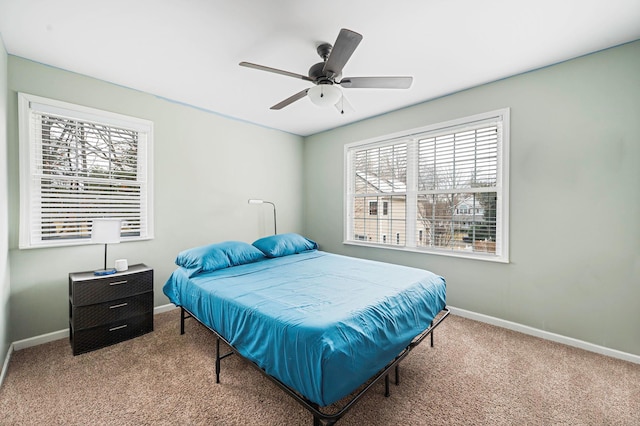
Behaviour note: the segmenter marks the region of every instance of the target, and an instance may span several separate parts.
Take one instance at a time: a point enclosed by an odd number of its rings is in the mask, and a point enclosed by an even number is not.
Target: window
[[[378,202],[376,201],[370,201],[369,204],[369,215],[372,216],[376,216],[378,213]]]
[[[87,243],[90,238],[92,220],[96,218],[122,218],[122,241],[153,238],[152,194],[152,122],[26,94],[19,93],[20,144],[20,248],[46,247]]]
[[[372,140],[346,145],[345,150],[346,189],[345,242],[424,252],[508,262],[508,171],[509,109],[503,109]],[[371,204],[376,202],[376,215],[371,214]],[[377,214],[378,202],[382,202],[382,215]],[[382,236],[395,235],[393,242]]]

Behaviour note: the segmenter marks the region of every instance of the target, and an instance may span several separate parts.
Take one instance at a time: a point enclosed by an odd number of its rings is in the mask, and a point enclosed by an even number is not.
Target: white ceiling
[[[301,135],[308,135],[562,61],[640,38],[640,0],[392,0],[311,1],[297,0],[0,0],[0,32],[8,53],[67,70],[73,71],[244,121]],[[340,28],[348,28],[365,36],[343,71],[344,76],[412,75],[415,81],[409,90],[369,89],[342,89],[355,110],[341,116],[335,108],[319,108],[305,98],[277,112],[268,108],[312,84],[302,80],[238,66],[242,60],[306,75],[310,66],[321,61],[315,50],[320,42],[334,43]]]

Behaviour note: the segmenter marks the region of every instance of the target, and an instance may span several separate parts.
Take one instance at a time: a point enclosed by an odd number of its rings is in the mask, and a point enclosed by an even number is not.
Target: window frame
[[[136,162],[136,171],[138,175],[135,182],[140,184],[140,221],[146,224],[140,228],[140,235],[134,236],[123,234],[121,238],[122,242],[154,239],[153,187],[153,122],[148,120],[38,96],[20,92],[18,92],[19,152],[20,217],[19,224],[19,249],[43,248],[91,244],[91,238],[83,237],[56,239],[49,239],[31,235],[40,213],[32,213],[36,207],[33,205],[34,197],[40,197],[42,187],[31,182],[37,171],[35,161],[38,155],[42,155],[37,149],[38,134],[31,125],[35,114],[47,113],[65,117],[69,119],[94,123],[106,126],[121,128],[138,132],[138,140]]]
[[[505,263],[509,263],[509,155],[510,133],[510,107],[455,119],[346,144],[344,148],[344,214],[343,221],[344,227],[343,244],[421,253]],[[430,134],[448,131],[456,131],[467,126],[471,127],[490,120],[495,120],[500,123],[501,133],[497,145],[497,181],[495,186],[498,198],[496,216],[500,218],[497,227],[496,240],[501,252],[496,254],[427,247],[417,247],[415,241],[418,237],[415,231],[415,224],[418,218],[416,203],[418,191],[417,178],[417,164],[418,160],[417,147],[413,153],[408,146],[407,170],[406,213],[405,226],[407,238],[404,245],[383,244],[350,238],[353,234],[354,225],[353,212],[355,196],[355,172],[352,168],[353,156],[357,150],[379,147],[412,141]],[[459,193],[465,193],[465,189],[460,189]],[[409,235],[414,235],[410,240]]]

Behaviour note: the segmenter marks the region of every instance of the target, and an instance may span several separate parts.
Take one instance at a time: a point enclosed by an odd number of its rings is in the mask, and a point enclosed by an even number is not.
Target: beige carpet
[[[210,332],[193,320],[188,320],[186,334],[179,336],[179,310],[156,315],[153,333],[97,351],[74,357],[67,341],[63,340],[14,352],[0,394],[0,425],[312,425],[312,416],[286,394],[236,355],[223,360],[221,383],[215,384],[213,359],[215,340]],[[610,358],[451,315],[437,330],[434,349],[425,341],[404,360],[401,366],[401,386],[391,385],[391,397],[384,398],[384,382],[378,383],[337,425],[344,425],[636,425],[640,424],[640,365]]]

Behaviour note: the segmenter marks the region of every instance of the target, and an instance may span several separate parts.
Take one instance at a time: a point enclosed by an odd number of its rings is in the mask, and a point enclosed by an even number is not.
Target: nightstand
[[[143,264],[131,265],[127,271],[104,276],[95,276],[93,271],[73,273],[69,273],[69,312],[70,342],[74,356],[139,336],[146,333],[153,331],[153,270]]]

